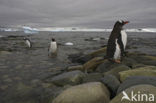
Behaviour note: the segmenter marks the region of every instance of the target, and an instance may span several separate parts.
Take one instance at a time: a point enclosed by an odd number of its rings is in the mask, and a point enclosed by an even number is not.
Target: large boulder
[[[56,85],[61,86],[68,85],[66,84],[74,85],[78,84],[82,82],[82,78],[86,75],[84,73],[78,70],[75,71],[67,72],[54,77],[48,81],[54,83]]]
[[[107,76],[103,76],[105,77],[101,79],[102,83],[106,85],[110,91],[111,93],[111,98],[113,98],[116,94],[117,90],[120,85],[120,82],[115,76],[111,75],[105,75]]]
[[[131,76],[133,77],[128,77],[120,86],[118,89],[117,93],[119,93],[128,88],[132,86],[138,85],[141,84],[149,84],[155,86],[156,86],[156,77],[152,77],[142,76]]]
[[[84,69],[88,71],[92,71],[96,69],[98,65],[106,61],[105,59],[104,61],[102,57],[96,57],[87,62],[83,65]]]
[[[117,66],[112,68],[110,71],[106,72],[104,72],[104,75],[113,75],[117,77],[119,80],[120,75],[119,77],[119,72],[124,71],[132,69],[131,68],[125,65],[117,65]]]
[[[156,87],[151,85],[138,85],[131,87],[127,89],[123,92],[119,94],[113,99],[112,99],[110,103],[155,103],[156,100],[154,96],[156,95]],[[127,96],[127,100],[126,98]]]
[[[65,90],[53,100],[53,103],[108,103],[110,99],[109,98],[109,94],[110,96],[109,92],[105,86],[106,85],[101,84],[103,83],[97,82],[90,82],[92,83],[88,83],[80,85],[74,86]]]
[[[91,73],[87,75],[83,78],[83,81],[84,83],[89,82],[99,82],[103,76],[102,73]]]
[[[147,67],[142,67],[131,70],[130,70],[119,72],[121,82],[122,81],[124,81],[127,77],[134,76],[152,76],[156,77],[156,66],[145,66]]]

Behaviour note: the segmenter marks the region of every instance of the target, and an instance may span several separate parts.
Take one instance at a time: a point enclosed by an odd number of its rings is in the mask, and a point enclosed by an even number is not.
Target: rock
[[[91,55],[83,55],[78,58],[77,59],[78,63],[84,64],[85,63],[93,58]]]
[[[130,69],[134,69],[142,67],[149,66],[144,64],[139,63],[137,64],[133,64],[132,68]]]
[[[93,82],[89,83],[83,84],[75,86],[74,86],[65,90],[53,100],[53,103],[96,103],[94,102],[99,103],[108,103],[109,101],[109,94],[110,96],[109,92],[105,86],[106,85],[101,84],[103,83],[97,82]]]
[[[89,82],[99,82],[103,76],[101,73],[91,73],[87,75],[83,78],[83,81],[84,83]]]
[[[134,76],[151,76],[156,77],[156,66],[145,66],[147,67],[142,67],[131,70],[130,70],[119,72],[121,82],[122,81],[124,81],[127,77]]]
[[[130,100],[124,99],[122,101],[123,95],[123,93],[118,94],[110,103],[156,103],[153,101],[156,101],[155,97],[154,97],[156,94],[156,87],[151,85],[138,85],[131,87],[125,90],[125,92],[128,96]],[[134,95],[132,95],[132,90],[133,92]],[[134,100],[134,98],[135,98],[137,101]],[[141,95],[146,94],[143,96]],[[146,100],[147,97],[147,102]],[[140,99],[139,97],[140,95]],[[135,97],[133,98],[131,97]]]
[[[91,57],[103,56],[104,57],[106,53],[106,49],[108,48],[105,47],[100,49],[99,49],[87,55],[93,56]]]
[[[135,53],[129,55],[131,55],[131,58],[135,59],[137,62],[147,65],[154,65],[155,67],[156,63],[156,56],[152,56],[141,54],[133,54]]]
[[[118,89],[117,93],[119,93],[128,88],[132,86],[138,85],[141,84],[147,84],[151,85],[156,86],[156,77],[152,77],[142,76],[131,76],[133,77],[128,77],[120,86]]]
[[[124,57],[122,61],[122,65],[123,64],[131,68],[135,68],[135,65],[139,63],[135,60],[131,58],[125,57]]]
[[[117,67],[123,66],[123,64],[120,64],[112,62],[110,61],[106,60],[98,66],[96,70],[96,71],[105,73],[106,72],[107,72]]]
[[[93,56],[88,55],[84,55],[84,54],[80,52],[81,53],[74,54],[70,54],[68,57],[69,60],[74,63],[79,63],[83,64],[93,58],[91,57]]]
[[[87,62],[95,57],[101,56],[105,57],[104,56],[106,52],[106,47],[102,48],[91,53],[87,54],[80,53],[76,54],[69,55],[69,57],[68,57],[71,61],[75,63],[79,63],[83,64]]]
[[[59,86],[68,85],[66,84],[74,85],[78,84],[82,82],[82,78],[86,75],[84,73],[78,70],[75,71],[67,72],[54,77],[50,80],[48,81],[54,83],[54,84]]]
[[[100,57],[96,57],[87,62],[83,65],[84,69],[88,71],[92,71],[96,69],[98,65],[106,61],[107,60],[102,60],[102,58]]]
[[[105,77],[101,79],[102,83],[106,85],[107,86],[111,93],[111,98],[113,98],[116,94],[117,90],[120,85],[120,82],[119,81],[115,76],[111,75],[105,75],[107,76],[103,76]]]
[[[83,65],[77,65],[75,66],[71,66],[67,68],[68,71],[79,70],[84,70]]]
[[[119,77],[119,72],[124,71],[132,69],[131,68],[125,65],[116,65],[118,66],[114,67],[109,71],[104,73],[104,75],[109,75],[110,74],[116,76],[119,80],[120,75]]]

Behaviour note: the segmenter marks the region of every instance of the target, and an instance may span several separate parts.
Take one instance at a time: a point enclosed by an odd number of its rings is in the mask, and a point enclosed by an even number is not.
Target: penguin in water
[[[31,39],[25,38],[24,37],[25,43],[26,44],[28,48],[32,48],[32,42],[29,40]]]
[[[125,50],[127,42],[127,35],[124,29],[123,28],[124,25],[129,23],[129,21],[124,21],[120,20],[116,22],[109,38],[107,46],[106,57],[107,59],[113,61],[117,63],[121,63],[122,57],[125,56]]]
[[[52,38],[50,44],[49,48],[48,49],[48,56],[50,57],[57,56],[57,43],[54,38]]]

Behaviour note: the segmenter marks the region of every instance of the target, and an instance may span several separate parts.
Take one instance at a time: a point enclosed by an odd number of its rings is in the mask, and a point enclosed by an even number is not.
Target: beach
[[[47,78],[55,76],[65,72],[67,68],[71,66],[80,65],[80,63],[74,62],[68,57],[74,55],[82,54],[83,55],[90,53],[104,47],[106,47],[110,32],[41,32],[37,34],[29,35],[25,34],[22,32],[0,32],[0,103],[27,103],[26,100],[31,102],[30,103],[49,103],[50,99],[58,95],[59,91],[63,90],[69,86],[65,86],[61,87],[47,82]],[[152,56],[156,56],[156,33],[141,32],[139,33],[135,32],[131,33],[129,31],[128,36],[128,42],[126,50],[130,53],[133,52],[141,54],[144,54]],[[53,36],[58,44],[58,53],[57,57],[53,58],[48,57],[48,49],[50,41]],[[25,44],[23,38],[26,37],[30,38],[33,44],[32,48],[28,48]],[[64,44],[68,42],[74,43],[70,46]]]

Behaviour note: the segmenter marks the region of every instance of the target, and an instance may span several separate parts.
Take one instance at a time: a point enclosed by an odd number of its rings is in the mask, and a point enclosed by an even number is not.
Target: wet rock
[[[122,65],[123,64],[131,68],[135,68],[138,63],[137,61],[131,58],[125,57],[124,57],[122,61]]]
[[[90,55],[83,55],[77,58],[77,62],[83,64],[88,61],[92,59],[93,57]]]
[[[106,53],[106,49],[108,48],[104,47],[105,48],[101,48],[89,54],[87,54],[93,57],[103,56],[104,57]]]
[[[123,64],[120,64],[116,63],[106,60],[98,66],[96,70],[96,71],[104,73],[109,71],[115,67],[117,67],[121,65]]]
[[[122,65],[118,65],[115,67],[111,68],[111,70],[107,72],[104,73],[104,75],[111,75],[109,74],[116,76],[119,80],[120,75],[119,77],[119,72],[124,71],[132,69],[131,68],[125,65],[124,65],[120,64]]]
[[[69,57],[68,57],[71,61],[75,63],[79,63],[83,64],[87,62],[92,59],[92,58],[102,56],[103,58],[106,52],[106,47],[103,48],[99,49],[95,51],[88,54],[85,54],[81,53],[69,55]]]
[[[101,59],[103,58],[99,57],[96,57],[87,62],[83,65],[84,69],[88,71],[92,71],[96,69],[98,65],[106,61]]]
[[[74,66],[71,66],[67,68],[68,71],[79,70],[84,70],[83,67],[83,65],[78,65]]]
[[[68,58],[71,62],[75,63],[79,63],[83,64],[91,59],[92,59],[92,57],[88,55],[84,55],[84,54],[80,52],[81,53],[73,54],[69,55]]]
[[[111,93],[111,98],[113,98],[116,94],[117,90],[120,85],[120,82],[119,81],[115,76],[111,75],[105,75],[107,76],[103,76],[105,77],[101,79],[102,83],[106,85],[107,86]]]
[[[138,62],[146,65],[156,65],[156,56],[151,56],[143,54],[138,54],[132,53],[134,54],[130,53],[132,54],[128,54],[132,56],[130,57],[134,59]]]
[[[108,103],[109,101],[109,94],[110,96],[109,92],[105,86],[106,85],[101,84],[103,83],[97,82],[90,82],[92,83],[88,83],[80,85],[74,86],[65,90],[53,100],[53,103],[96,103],[94,102],[99,103]]]
[[[145,66],[147,67],[142,67],[131,70],[130,70],[119,72],[121,82],[122,81],[124,81],[127,77],[134,76],[151,76],[156,77],[156,66]]]
[[[86,75],[84,73],[78,70],[75,71],[67,72],[54,77],[48,81],[54,83],[54,84],[59,86],[68,85],[66,84],[74,85],[78,84],[82,82],[82,78]]]
[[[99,82],[103,76],[101,73],[91,73],[87,75],[83,78],[83,81],[84,83],[89,82]]]
[[[123,103],[154,103],[155,100],[156,102],[156,99],[152,96],[148,94],[151,94],[156,95],[156,87],[151,85],[138,85],[131,87],[125,90],[125,92],[128,96],[130,100],[124,99],[122,100],[123,95],[123,93],[118,94],[113,100],[112,99],[110,103],[121,103],[121,100],[122,102]],[[146,94],[148,97],[147,96],[148,100],[147,102],[146,100],[146,95],[145,97],[144,95],[142,100],[141,98],[139,102],[138,95],[138,91],[139,93],[139,95],[144,94]],[[132,95],[132,90],[134,95],[135,94],[137,95],[135,97],[137,101],[131,101],[132,99],[135,100],[133,99],[131,93]]]
[[[119,93],[128,88],[132,86],[138,85],[141,84],[147,84],[151,85],[156,86],[156,77],[152,77],[142,76],[131,76],[133,77],[128,77],[120,86],[118,89],[117,93]]]

